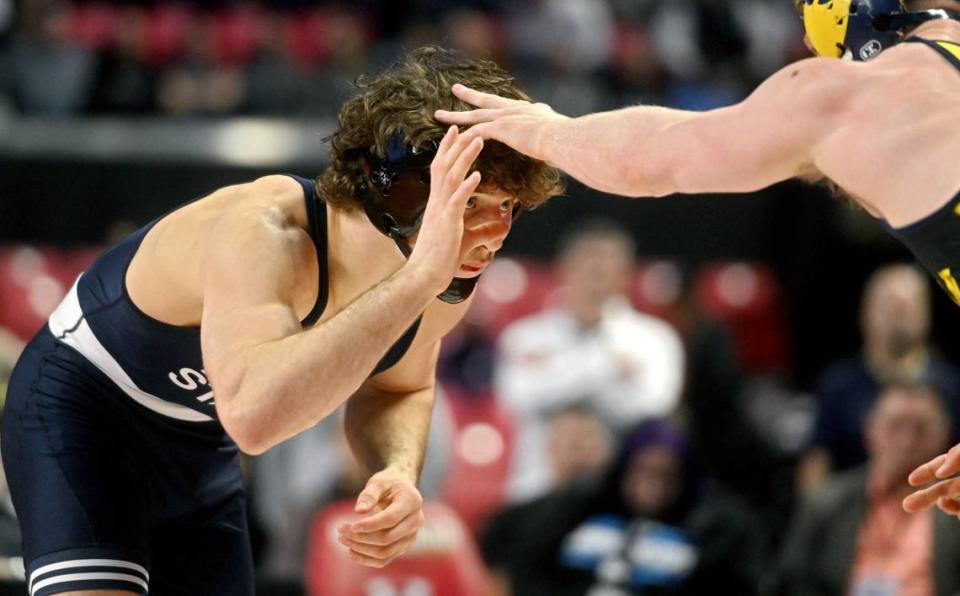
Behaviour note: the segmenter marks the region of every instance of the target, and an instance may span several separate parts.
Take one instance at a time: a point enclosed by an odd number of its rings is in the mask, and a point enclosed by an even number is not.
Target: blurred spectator
[[[0,410],[6,396],[7,384],[15,364],[24,346],[24,342],[18,337],[4,327],[0,325]]]
[[[547,433],[547,463],[553,483],[549,490],[554,491],[566,488],[578,482],[595,478],[607,467],[612,456],[613,443],[611,433],[602,420],[586,407],[575,405],[556,411],[549,419]]]
[[[773,510],[763,512],[776,514],[777,505],[792,498],[792,487],[789,482],[785,485],[777,475],[783,465],[783,456],[767,439],[763,429],[758,427],[746,401],[747,378],[738,359],[733,335],[727,326],[705,313],[696,296],[691,269],[687,268],[683,275],[682,290],[671,318],[684,339],[687,354],[686,381],[681,404],[681,414],[698,462],[704,471],[740,494],[749,498],[756,509]],[[744,466],[743,461],[751,461],[751,466]]]
[[[491,59],[502,64],[505,58],[503,54],[504,46],[499,24],[488,14],[480,10],[464,8],[450,11],[444,18],[443,27],[443,38],[450,47],[459,51],[472,58],[481,59]]]
[[[689,444],[683,435],[665,422],[651,422],[642,425],[626,438],[615,461],[600,484],[553,493],[541,499],[505,510],[495,518],[483,540],[484,555],[504,593],[520,596],[610,595],[709,594],[721,592],[743,596],[756,593],[760,566],[760,551],[751,515],[736,499],[705,488],[695,472]]]
[[[935,388],[926,386],[893,385],[881,391],[874,401],[864,425],[869,455],[867,465],[832,477],[824,487],[811,494],[797,514],[782,553],[782,574],[779,593],[785,596],[833,596],[839,594],[862,596],[950,595],[960,593],[960,526],[955,519],[934,508],[917,514],[906,514],[901,507],[902,499],[912,491],[905,479],[914,468],[946,449],[951,431],[946,404]]]
[[[575,115],[634,102],[672,102],[674,106],[701,109],[735,102],[760,79],[797,56],[802,46],[796,17],[788,3],[777,0],[633,0],[529,0],[517,3],[492,0],[389,2],[370,0],[318,4],[307,0],[177,3],[66,2],[59,0],[24,0],[13,50],[0,53],[0,73],[15,78],[21,107],[26,111],[52,113],[136,113],[161,111],[182,114],[229,115],[240,113],[281,115],[314,114],[332,117],[356,74],[388,63],[400,48],[439,43],[507,63],[532,95],[564,113]],[[0,44],[15,5],[11,0],[0,0]],[[60,94],[43,93],[51,75],[57,75]],[[18,67],[3,68],[6,59]]]
[[[930,343],[930,295],[926,276],[910,265],[890,265],[876,270],[866,283],[861,304],[860,322],[864,343],[862,353],[840,361],[827,369],[818,386],[818,410],[812,446],[801,465],[798,478],[799,487],[805,492],[819,487],[831,471],[847,470],[866,461],[866,453],[862,434],[863,422],[880,387],[889,382],[924,382],[935,386],[944,396],[956,430],[960,400],[960,371],[936,355]]]
[[[202,114],[222,115],[236,112],[245,99],[245,80],[238,66],[218,60],[216,40],[214,33],[214,15],[205,15],[190,22],[187,30],[184,59],[166,71],[159,79],[157,93],[158,105],[162,111],[173,114]]]
[[[21,535],[2,464],[0,464],[0,581],[15,579],[24,580],[24,569],[21,546]]]
[[[147,15],[141,7],[127,6],[119,9],[115,16],[113,51],[104,53],[101,60],[97,86],[92,101],[92,108],[97,111],[111,113],[146,113],[155,109],[154,100],[156,80],[156,71],[148,66],[147,45],[144,39],[147,27]]]
[[[86,108],[94,82],[96,67],[96,56],[89,50],[69,40],[70,6],[61,0],[25,0],[21,6],[19,26],[11,42],[11,51],[16,99],[26,111],[62,115],[80,112]],[[56,93],[51,92],[52,81],[56,86]]]
[[[366,482],[368,474],[355,459],[344,435],[342,415],[327,417],[316,426],[280,444],[253,460],[252,484],[252,501],[258,517],[266,531],[266,550],[262,571],[266,576],[290,579],[298,578],[302,572],[305,544],[309,521],[320,508],[333,501],[346,498],[354,499]],[[426,456],[419,487],[425,499],[439,495],[446,474],[453,433],[453,423],[446,400],[441,391],[437,397]]]
[[[0,581],[10,579],[23,579],[24,573],[20,547],[21,537],[12,502],[10,498],[5,475],[0,463]],[[17,336],[0,326],[0,411],[6,396],[8,380],[24,344]]]
[[[288,18],[279,14],[270,14],[265,16],[261,26],[261,44],[245,73],[247,90],[246,107],[250,113],[261,115],[289,116],[297,113],[303,104],[302,76],[294,62],[289,59],[289,51],[292,44],[289,33],[290,25]]]
[[[610,222],[597,221],[579,228],[564,241],[558,260],[564,289],[562,305],[514,322],[502,332],[496,375],[496,396],[517,415],[518,438],[509,492],[513,500],[529,499],[543,494],[553,482],[545,463],[546,423],[551,413],[578,402],[592,409],[614,432],[621,432],[643,419],[668,416],[677,408],[684,372],[684,349],[677,333],[664,321],[635,311],[624,296],[634,267],[632,240],[623,230]]]

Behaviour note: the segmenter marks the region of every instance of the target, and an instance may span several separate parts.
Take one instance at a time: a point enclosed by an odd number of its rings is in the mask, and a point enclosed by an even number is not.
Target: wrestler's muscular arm
[[[658,197],[676,193],[750,192],[803,173],[816,162],[816,146],[837,129],[855,84],[856,67],[836,60],[810,59],[789,66],[772,76],[741,104],[705,112],[693,112],[657,107],[638,106],[571,119],[557,114],[546,105],[501,98],[455,85],[454,94],[480,109],[464,112],[437,112],[438,120],[474,126],[463,134],[498,140],[520,151],[558,167],[584,183],[605,192],[638,197]],[[844,73],[827,72],[844,68]]]
[[[239,209],[227,214],[209,231],[204,259],[204,303],[202,323],[202,344],[205,365],[215,391],[218,415],[226,430],[244,451],[257,454],[311,426],[333,411],[360,387],[381,357],[453,277],[459,256],[465,203],[479,182],[479,174],[466,175],[482,146],[482,141],[461,138],[452,129],[442,141],[432,167],[431,196],[420,235],[410,259],[399,271],[357,298],[339,313],[309,330],[302,331],[292,305],[293,281],[296,276],[291,227],[275,212],[253,206],[249,212]]]
[[[435,368],[440,345],[438,340],[408,352],[397,365],[371,379],[347,402],[345,422],[346,435],[354,453],[367,469],[374,472],[356,501],[355,511],[366,516],[360,520],[340,527],[340,542],[350,549],[351,557],[368,566],[382,567],[407,550],[413,543],[424,522],[421,496],[416,488],[426,449],[435,393]],[[429,313],[421,326],[420,333],[435,335]],[[464,305],[443,307],[461,314],[466,310]]]

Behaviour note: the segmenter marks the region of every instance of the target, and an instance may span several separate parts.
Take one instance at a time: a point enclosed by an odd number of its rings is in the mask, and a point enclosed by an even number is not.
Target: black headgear
[[[430,192],[430,165],[438,149],[438,144],[434,141],[422,147],[409,146],[400,132],[390,138],[384,158],[369,150],[364,157],[368,168],[358,189],[358,197],[369,220],[382,233],[393,239],[404,257],[409,257],[411,250],[408,239],[420,229]],[[444,292],[437,297],[441,300],[452,304],[464,301],[472,294],[478,280],[478,276],[473,278],[454,278]],[[519,216],[521,210],[518,206],[514,212],[514,219]]]

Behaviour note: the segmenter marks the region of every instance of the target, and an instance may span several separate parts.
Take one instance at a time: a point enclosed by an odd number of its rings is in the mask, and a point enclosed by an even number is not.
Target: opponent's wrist
[[[576,119],[560,114],[553,114],[542,122],[539,135],[535,135],[538,141],[537,153],[542,161],[555,168],[562,159],[562,151],[564,144],[564,139],[568,139],[573,136],[573,131],[577,125]]]

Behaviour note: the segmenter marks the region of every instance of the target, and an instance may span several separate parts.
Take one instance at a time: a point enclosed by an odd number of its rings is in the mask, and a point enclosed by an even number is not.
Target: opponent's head
[[[814,52],[820,56],[850,59],[858,61],[867,61],[877,56],[884,50],[900,41],[906,31],[926,21],[958,17],[955,13],[944,8],[928,8],[922,5],[916,5],[908,0],[794,0],[802,16],[808,40]],[[949,7],[953,4],[947,0],[943,5]]]
[[[345,210],[363,210],[376,229],[393,239],[403,254],[408,256],[429,197],[429,167],[446,128],[434,119],[435,109],[462,110],[470,108],[451,93],[452,84],[459,82],[478,90],[518,99],[530,99],[514,83],[511,76],[491,61],[469,59],[458,53],[437,47],[425,47],[409,53],[405,58],[374,77],[361,77],[356,84],[360,93],[345,103],[339,115],[337,129],[331,136],[330,164],[318,183],[320,192],[331,205]],[[440,299],[456,303],[468,297],[482,268],[502,242],[511,222],[522,210],[534,208],[563,190],[558,171],[537,160],[532,160],[495,141],[488,141],[473,167],[481,173],[483,182],[465,214],[464,262],[481,266],[461,268],[464,278],[456,278]],[[476,214],[476,209],[506,210],[506,225],[498,227],[500,238],[487,239],[482,243],[470,229],[491,223]]]

